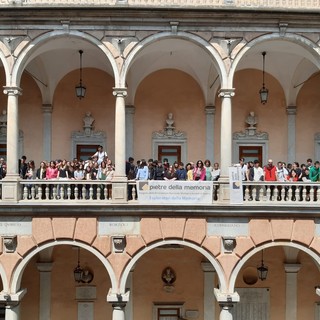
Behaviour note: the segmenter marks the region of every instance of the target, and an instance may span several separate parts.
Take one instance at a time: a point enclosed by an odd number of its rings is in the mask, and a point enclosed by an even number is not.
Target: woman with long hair
[[[193,180],[201,180],[201,181],[205,180],[206,174],[206,169],[202,160],[198,160],[195,167],[193,171]]]

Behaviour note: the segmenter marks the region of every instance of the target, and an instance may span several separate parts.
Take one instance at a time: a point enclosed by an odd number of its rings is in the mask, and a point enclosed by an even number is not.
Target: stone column
[[[43,160],[45,160],[50,161],[52,158],[51,154],[52,150],[52,112],[53,108],[51,104],[44,104],[42,105],[43,123]]]
[[[234,95],[234,89],[221,89],[219,95],[222,99],[221,108],[221,138],[220,136],[221,161],[220,165],[221,169],[221,177],[228,177],[228,168],[232,163],[232,106],[231,99]]]
[[[214,290],[214,294],[218,302],[221,309],[220,314],[219,320],[232,320],[233,318],[231,311],[235,303],[239,302],[240,298],[237,292],[229,293],[221,293],[219,289],[215,288]]]
[[[116,98],[115,122],[115,176],[117,180],[125,180],[126,177],[125,172],[125,166],[126,156],[125,158],[126,143],[125,139],[126,133],[125,110],[125,99],[127,92],[125,88],[114,88],[113,94]]]
[[[113,94],[116,98],[115,123],[115,174],[114,181],[112,184],[112,201],[115,203],[123,203],[127,202],[127,178],[125,172],[126,150],[126,132],[125,109],[125,99],[127,92],[125,88],[114,88]]]
[[[125,308],[126,304],[124,303],[117,302],[112,304],[113,309],[112,316],[112,320],[125,320]]]
[[[206,121],[206,158],[209,159],[214,162],[214,126],[215,114],[216,108],[213,106],[207,106],[205,107]]]
[[[213,291],[214,293],[215,281],[215,270],[211,263],[209,262],[202,262],[201,264],[204,275],[204,320],[214,320],[215,318],[215,305]]]
[[[8,95],[7,104],[7,173],[6,177],[2,181],[2,200],[6,202],[17,202],[20,198],[20,189],[18,186],[19,174],[18,170],[19,152],[19,123],[18,98],[22,91],[19,87],[4,87],[4,93]]]
[[[112,320],[125,320],[125,308],[126,304],[129,300],[129,291],[124,294],[122,294],[112,293],[110,288],[110,290],[107,297],[107,301],[111,303],[112,303],[113,310],[112,315]]]
[[[232,320],[233,318],[231,311],[233,307],[233,304],[227,303],[222,303],[224,304],[219,304],[221,308],[219,320]]]
[[[134,141],[133,137],[134,133],[134,121],[135,107],[133,106],[127,106],[125,107],[126,115],[126,158],[127,160],[130,156],[133,157],[134,157]]]
[[[48,262],[39,262],[38,264],[37,262],[37,267],[40,273],[40,291],[39,312],[39,320],[50,320],[51,318],[51,279],[52,263]]]
[[[286,320],[296,320],[297,318],[297,275],[302,265],[298,264],[285,264],[286,280]]]
[[[288,157],[287,162],[291,163],[295,161],[296,159],[296,117],[297,107],[295,106],[288,106],[286,110],[287,111],[288,131]]]
[[[229,184],[228,169],[232,162],[232,106],[231,99],[234,95],[234,89],[221,89],[219,95],[222,99],[221,108],[221,123],[220,152],[220,162],[221,174],[219,180],[221,184],[219,190],[219,202],[230,202],[230,191]]]
[[[0,302],[5,305],[5,319],[8,320],[19,320],[20,318],[20,302],[28,290],[24,289],[16,293],[8,294],[4,292],[1,292],[0,297]]]
[[[19,155],[18,156],[19,144],[19,117],[18,98],[20,94],[21,96],[22,90],[17,87],[4,87],[4,93],[8,95],[7,106],[7,177],[19,177],[18,167]]]

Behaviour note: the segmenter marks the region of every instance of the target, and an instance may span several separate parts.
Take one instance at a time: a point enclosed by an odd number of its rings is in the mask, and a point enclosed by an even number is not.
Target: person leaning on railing
[[[49,167],[47,168],[46,173],[46,180],[55,179],[57,179],[58,172],[58,168],[56,166],[56,162],[54,161],[50,161]],[[52,200],[53,198],[53,185],[51,184],[49,184],[49,199]]]
[[[259,160],[255,160],[254,162],[254,166],[253,167],[249,169],[248,178],[249,181],[259,182],[264,181],[264,173],[262,168],[261,168]],[[249,189],[249,201],[252,201],[253,199],[253,189],[257,190],[256,191],[255,201],[260,201],[260,190],[262,187],[262,186],[258,184],[256,185],[252,185]]]

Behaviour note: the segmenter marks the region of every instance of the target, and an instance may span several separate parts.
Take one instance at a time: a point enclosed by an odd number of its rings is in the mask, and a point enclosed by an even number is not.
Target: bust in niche
[[[166,128],[174,128],[173,124],[174,125],[173,115],[172,113],[168,113],[168,118],[166,120],[166,124],[167,124]]]
[[[250,115],[246,118],[246,122],[249,126],[248,129],[256,129],[256,126],[258,122],[257,117],[256,117],[254,112],[252,111],[248,114]]]
[[[92,112],[86,112],[85,117],[83,119],[84,126],[83,127],[84,131],[87,136],[91,135],[93,128],[93,124],[95,120],[92,116],[91,113]]]

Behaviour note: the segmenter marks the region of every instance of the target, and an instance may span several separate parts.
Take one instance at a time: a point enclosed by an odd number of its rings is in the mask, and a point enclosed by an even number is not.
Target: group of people
[[[109,159],[107,153],[103,151],[103,147],[99,145],[97,152],[92,155],[88,160],[79,160],[75,158],[71,161],[64,160],[52,160],[49,162],[41,161],[39,168],[36,168],[33,160],[27,161],[26,156],[22,156],[19,162],[19,174],[21,179],[36,179],[49,180],[53,179],[64,180],[85,180],[92,181],[96,180],[107,181],[112,181],[114,174],[114,166],[111,159]],[[90,199],[90,189],[92,186],[93,192],[93,199],[97,199],[97,191],[99,186],[100,190],[101,199],[111,199],[112,195],[112,184],[104,184],[99,185],[95,184],[91,185],[87,183],[84,187],[82,184],[77,185],[78,191],[77,195],[78,199]],[[57,198],[67,198],[67,184],[62,184],[57,186]],[[75,184],[70,185],[71,191],[71,198],[75,198]],[[49,185],[49,198],[52,199],[54,195],[52,185]],[[41,197],[46,198],[45,191],[46,185],[41,185],[42,192]],[[32,186],[31,184],[26,186],[28,187],[28,197],[31,197]],[[63,195],[61,192],[62,188]]]
[[[19,174],[22,179],[36,179],[49,180],[53,179],[64,180],[93,180],[110,181],[114,178],[115,167],[101,145],[88,160],[79,160],[75,158],[71,161],[63,160],[53,160],[49,162],[42,161],[37,169],[33,160],[27,161],[26,156],[22,156],[19,162]],[[125,169],[128,180],[132,182],[139,180],[150,180],[215,181],[219,180],[220,174],[219,163],[211,164],[210,160],[184,163],[176,161],[170,165],[168,159],[158,160],[149,159],[147,163],[143,158],[135,163],[134,158],[129,157]],[[275,165],[270,158],[265,166],[261,166],[259,160],[245,162],[245,158],[241,158],[239,164],[243,181],[251,181],[255,182],[264,181],[270,182],[274,181],[283,182],[315,182],[320,181],[320,163],[309,158],[306,163],[301,165],[297,162],[289,164],[279,160]],[[93,191],[93,200],[97,197],[99,187],[101,199],[112,197],[112,183],[102,183],[101,185],[79,184],[77,195],[74,194],[76,184],[71,184],[71,197],[75,197],[89,199],[91,187]],[[249,201],[254,199],[258,202],[262,185],[257,184],[250,186],[243,186],[243,196],[245,201],[246,187],[249,191]],[[291,200],[303,200],[303,187],[291,186]],[[277,200],[288,200],[289,187],[277,185]],[[67,197],[67,190],[68,184],[62,184],[57,187],[56,198]],[[4,178],[6,173],[6,165],[4,159],[0,157],[0,179]],[[128,183],[128,201],[133,199],[132,191],[135,183]],[[306,186],[306,200],[310,201],[311,186]],[[270,197],[273,198],[275,186],[267,184],[270,191]],[[42,193],[37,196],[46,197],[45,191],[46,185],[41,185]],[[49,197],[53,199],[53,186],[49,184]],[[28,197],[31,197],[32,184],[28,185]],[[315,200],[317,200],[317,187],[313,186]]]
[[[191,181],[195,180],[217,181],[220,176],[220,172],[219,163],[215,162],[212,166],[210,160],[204,160],[206,161],[199,160],[195,163],[189,161],[185,166],[183,162],[176,161],[171,165],[166,157],[162,160],[164,161],[149,159],[148,162],[144,159],[138,161],[134,164],[134,158],[130,157],[126,163],[126,173],[128,180],[172,180]],[[132,191],[135,185],[129,184],[128,189],[128,201],[133,199]]]
[[[241,168],[242,178],[243,181],[264,181],[271,182],[275,181],[282,182],[316,182],[320,181],[320,164],[318,160],[313,163],[312,159],[307,159],[306,163],[300,165],[297,161],[287,165],[284,161],[278,161],[275,165],[270,158],[265,166],[261,167],[259,160],[251,161],[245,164],[245,159],[241,157],[239,164]],[[296,195],[297,186],[291,186],[291,200],[294,201],[298,200],[303,202],[303,186],[298,187],[299,193]],[[277,200],[282,201],[282,195],[284,196],[284,200],[288,200],[289,191],[289,187],[285,186],[277,186],[278,193]],[[260,190],[262,186],[257,185],[255,186],[249,186],[249,201],[253,199],[253,189],[256,189],[256,195],[255,200],[259,201]],[[310,192],[311,188],[310,186],[306,186],[306,201],[310,201]],[[273,199],[275,186],[270,185],[270,198]],[[317,201],[317,187],[313,187],[314,191],[313,201]],[[244,196],[245,201],[245,187],[243,188]]]

